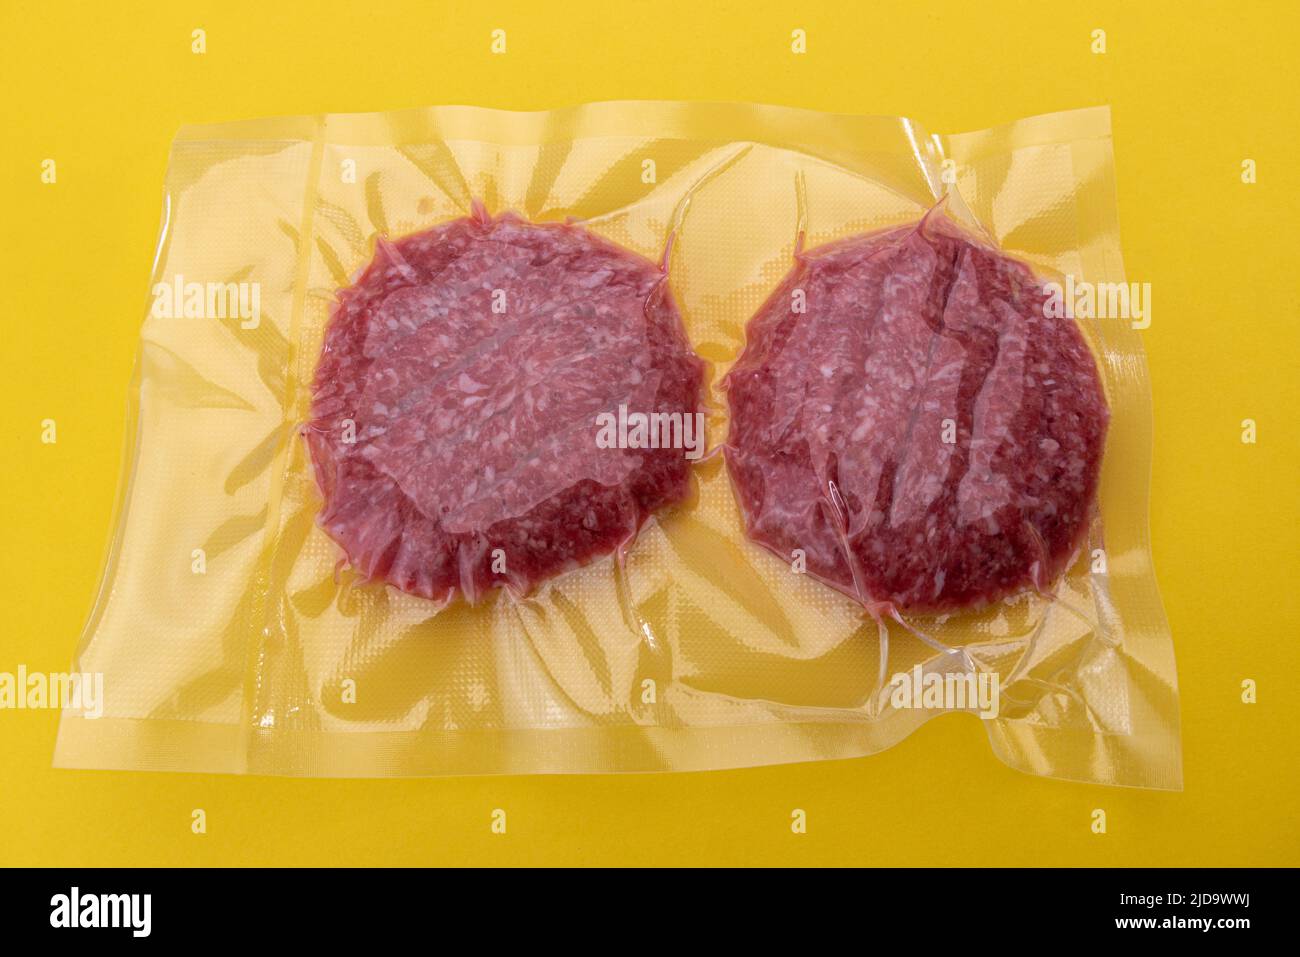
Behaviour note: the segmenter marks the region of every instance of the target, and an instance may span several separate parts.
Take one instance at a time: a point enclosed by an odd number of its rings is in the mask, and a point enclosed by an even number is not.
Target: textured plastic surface
[[[1139,332],[1121,317],[1081,321],[1110,409],[1095,517],[1050,595],[1031,589],[971,612],[879,616],[749,539],[721,455],[693,468],[694,495],[648,519],[630,549],[546,580],[525,597],[495,588],[477,604],[434,602],[336,570],[341,550],[317,523],[323,502],[300,431],[311,418],[312,385],[331,309],[381,244],[469,215],[475,202],[540,223],[578,220],[584,228],[655,263],[667,255],[668,283],[693,349],[710,364],[704,389],[713,446],[729,434],[722,379],[745,346],[745,326],[790,271],[796,251],[915,222],[938,202],[963,230],[1048,278],[1123,283],[1107,111],[1094,109],[1042,116],[974,134],[930,135],[912,121],[731,104],[605,103],[531,115],[455,107],[395,113],[263,120],[183,129],[173,149],[154,282],[257,283],[258,318],[146,318],[133,397],[124,485],[103,585],[78,653],[77,668],[105,674],[104,718],[63,714],[55,763],[66,766],[335,775],[701,769],[864,755],[893,745],[933,715],[978,705],[900,706],[894,676],[997,676],[998,712],[984,722],[997,755],[1023,771],[1105,783],[1170,788],[1181,786],[1176,668],[1146,544],[1151,405]]]

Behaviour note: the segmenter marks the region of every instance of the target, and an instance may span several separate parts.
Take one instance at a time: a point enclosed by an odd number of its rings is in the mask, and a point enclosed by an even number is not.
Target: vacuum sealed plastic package
[[[1091,308],[1129,299],[1119,250],[1108,111],[1054,113],[975,133],[934,136],[909,119],[828,115],[752,105],[626,102],[527,114],[450,106],[397,113],[272,119],[182,129],[172,150],[160,240],[131,403],[125,475],[103,584],[77,655],[76,671],[103,674],[102,714],[63,713],[55,759],[60,766],[354,776],[708,769],[867,755],[891,746],[935,715],[964,711],[982,720],[998,757],[1030,773],[1110,784],[1180,788],[1177,674],[1146,541],[1151,409],[1138,310]]]

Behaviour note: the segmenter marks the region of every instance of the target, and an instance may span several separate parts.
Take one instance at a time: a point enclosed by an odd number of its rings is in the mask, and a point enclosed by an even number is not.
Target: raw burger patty
[[[342,290],[324,337],[306,435],[324,504],[318,521],[366,579],[382,579],[411,594],[446,602],[459,592],[472,602],[496,584],[524,594],[540,581],[629,544],[649,514],[688,495],[690,467],[682,449],[604,449],[596,447],[597,415],[626,404],[629,411],[696,412],[703,365],[690,349],[663,274],[655,264],[573,225],[529,223],[510,213],[494,219],[478,208],[475,214],[377,247],[375,257],[355,284]],[[504,556],[505,573],[492,567]]]
[[[1090,522],[1109,414],[1093,357],[1073,320],[1044,317],[1045,291],[1026,266],[971,240],[937,211],[914,225],[856,237],[798,256],[794,269],[748,324],[746,347],[725,381],[731,414],[725,457],[750,537],[790,562],[794,549],[804,550],[808,572],[861,601],[876,614],[903,611],[938,613],[987,603],[1026,589],[1046,590],[1064,570],[1079,547]],[[798,312],[796,289],[806,295],[806,311]]]

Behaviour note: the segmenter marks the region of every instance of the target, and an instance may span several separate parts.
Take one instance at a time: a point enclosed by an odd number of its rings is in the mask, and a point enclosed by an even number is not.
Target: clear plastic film
[[[932,135],[908,119],[832,115],[753,105],[620,102],[525,114],[453,106],[396,113],[285,118],[183,128],[172,150],[160,240],[131,399],[123,485],[103,584],[77,654],[76,671],[104,675],[101,716],[65,709],[55,756],[58,766],[356,776],[549,771],[694,770],[870,755],[948,710],[980,715],[999,758],[1030,773],[1118,785],[1181,787],[1176,668],[1146,541],[1152,410],[1139,326],[1131,314],[1063,319],[1091,356],[1108,413],[1094,506],[1056,545],[1045,543],[1025,587],[985,588],[986,602],[915,602],[870,580],[869,552],[853,552],[848,589],[810,547],[800,560],[762,537],[735,470],[736,362],[801,263],[886,231],[960,237],[942,288],[945,331],[982,313],[961,298],[995,273],[1017,289],[1036,280],[1097,289],[1123,285],[1108,114],[1104,107],[1049,115],[969,134]],[[635,516],[626,542],[538,580],[426,598],[355,565],[321,520],[325,497],[310,429],[324,342],[346,290],[408,237],[476,218],[573,230],[663,269],[660,308],[677,312],[686,342],[705,363],[700,397],[710,452],[691,464],[687,493]],[[952,418],[966,486],[954,486],[951,514],[997,542],[1008,534],[990,518],[998,484],[997,442],[1030,401],[1005,398],[1028,382],[1057,387],[1052,365],[1070,343],[1047,349],[1034,325],[990,346],[986,382]],[[892,520],[927,497],[922,484],[946,449],[914,441],[943,424],[943,336],[929,339],[898,455]],[[818,515],[842,514],[841,542],[862,540],[872,521],[870,454],[847,460],[813,436],[814,472],[833,489]],[[394,449],[420,446],[418,432],[388,435],[373,454],[415,497],[471,451],[397,468]],[[453,496],[459,530],[536,505],[497,483],[490,493]],[[626,481],[627,465],[592,473],[558,455],[553,488]],[[633,368],[629,396],[662,389],[663,367]],[[1046,440],[1066,469],[1088,461]],[[1051,359],[1035,379],[1003,374]],[[957,594],[941,575],[932,594]]]

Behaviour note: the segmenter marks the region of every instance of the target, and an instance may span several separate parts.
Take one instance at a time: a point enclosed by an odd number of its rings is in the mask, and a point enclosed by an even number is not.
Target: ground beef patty
[[[1029,588],[1044,590],[1063,572],[1085,535],[1094,501],[1109,414],[1093,357],[1073,320],[1045,317],[1046,292],[1026,266],[970,239],[940,213],[934,211],[917,224],[856,237],[798,255],[794,269],[748,324],[746,347],[725,381],[732,420],[724,453],[750,537],[788,561],[802,548],[808,572],[861,601],[875,614],[904,611],[937,613],[978,606]]]
[[[324,504],[318,521],[365,578],[381,579],[411,594],[445,602],[461,592],[471,603],[496,584],[524,594],[540,581],[629,544],[649,514],[687,496],[690,464],[681,449],[598,448],[596,416],[625,404],[631,411],[696,412],[703,366],[687,344],[681,321],[660,267],[575,225],[529,223],[510,213],[493,219],[477,207],[475,214],[390,243],[381,239],[373,260],[355,283],[339,292],[315,376],[310,421],[305,431]]]

